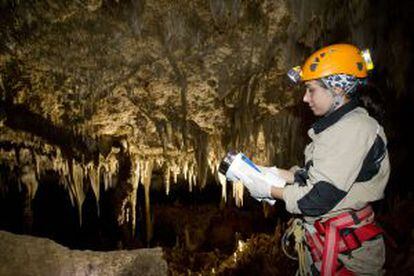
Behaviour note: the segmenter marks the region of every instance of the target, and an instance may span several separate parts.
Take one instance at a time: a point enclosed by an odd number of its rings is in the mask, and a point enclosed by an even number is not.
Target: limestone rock
[[[17,235],[2,231],[0,231],[0,275],[158,275],[167,275],[167,264],[163,257],[162,248],[142,249],[126,251],[100,252],[71,250],[45,238],[40,238],[22,235]]]

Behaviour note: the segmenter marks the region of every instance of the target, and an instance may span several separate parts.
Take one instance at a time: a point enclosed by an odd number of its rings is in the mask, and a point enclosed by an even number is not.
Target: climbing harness
[[[326,220],[322,219],[318,220],[311,225],[299,219],[295,219],[282,237],[282,251],[291,259],[299,261],[299,275],[312,275],[312,266],[319,271],[321,275],[354,275],[346,267],[339,263],[338,254],[346,254],[362,246],[362,243],[372,239],[383,233],[382,229],[374,223],[374,213],[370,205],[367,206],[357,211],[346,212]],[[289,238],[293,235],[295,239],[295,247],[298,257],[293,256],[286,251],[289,244]],[[308,246],[310,253],[306,250],[305,246]]]

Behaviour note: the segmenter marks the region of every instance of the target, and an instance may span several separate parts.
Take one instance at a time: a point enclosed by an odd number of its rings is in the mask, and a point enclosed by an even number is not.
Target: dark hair
[[[367,109],[368,113],[373,117],[379,122],[382,123],[384,119],[385,115],[384,103],[384,99],[381,92],[378,87],[368,81],[365,85],[359,85],[356,92],[354,97],[358,99],[360,105]]]

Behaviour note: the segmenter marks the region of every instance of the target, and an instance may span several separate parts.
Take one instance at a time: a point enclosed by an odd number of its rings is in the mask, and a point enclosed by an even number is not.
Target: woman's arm
[[[271,196],[276,199],[279,199],[283,200],[283,192],[284,188],[279,188],[272,186],[271,189]]]

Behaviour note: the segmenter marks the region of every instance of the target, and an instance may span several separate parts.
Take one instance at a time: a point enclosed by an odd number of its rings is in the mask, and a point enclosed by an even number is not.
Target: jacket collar
[[[358,100],[356,99],[352,99],[351,101],[337,109],[327,116],[320,119],[312,125],[315,134],[319,134],[327,128],[334,124],[341,119],[344,115],[348,113],[354,109],[358,106]]]

